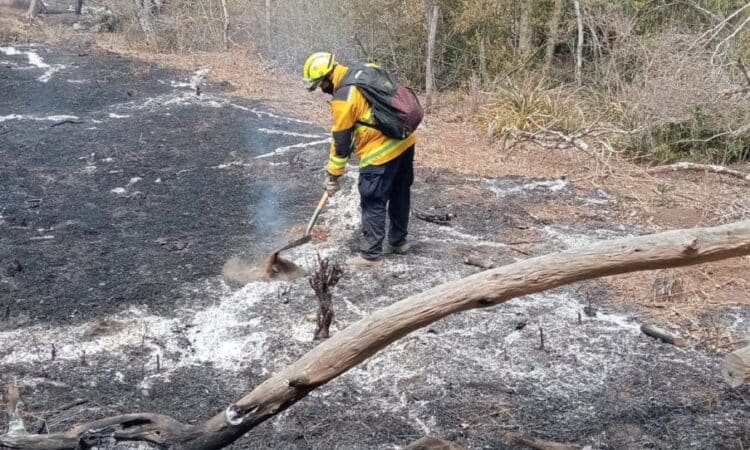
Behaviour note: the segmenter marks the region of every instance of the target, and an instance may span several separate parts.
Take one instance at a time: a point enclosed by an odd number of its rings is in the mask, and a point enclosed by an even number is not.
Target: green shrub
[[[564,97],[561,91],[549,89],[546,85],[546,79],[539,77],[526,77],[518,79],[513,79],[497,88],[492,95],[493,100],[482,107],[477,119],[480,128],[490,136],[502,136],[511,128],[527,131],[534,131],[540,126],[562,132],[568,132],[578,129],[584,122],[584,117],[578,106]]]

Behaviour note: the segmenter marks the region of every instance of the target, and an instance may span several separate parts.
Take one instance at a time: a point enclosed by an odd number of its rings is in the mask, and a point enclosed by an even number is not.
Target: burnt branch
[[[334,311],[332,301],[332,295],[330,291],[339,281],[343,273],[338,263],[331,263],[329,259],[323,258],[317,253],[317,264],[315,272],[311,276],[309,282],[315,293],[318,300],[319,307],[316,318],[317,324],[314,339],[323,339],[328,338],[330,334],[329,330],[334,317]]]

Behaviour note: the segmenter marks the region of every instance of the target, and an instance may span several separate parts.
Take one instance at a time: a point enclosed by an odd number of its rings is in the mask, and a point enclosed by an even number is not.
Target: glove
[[[329,174],[326,180],[325,185],[325,189],[328,193],[329,196],[333,196],[337,192],[340,190],[339,176],[333,176]]]

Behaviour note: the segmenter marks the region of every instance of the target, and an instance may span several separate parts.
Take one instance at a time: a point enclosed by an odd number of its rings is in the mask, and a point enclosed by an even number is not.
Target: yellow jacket
[[[338,63],[333,70],[332,80],[334,89],[334,95],[330,104],[333,118],[332,129],[333,141],[330,148],[327,170],[330,175],[339,176],[343,174],[352,152],[356,153],[361,168],[373,165],[381,165],[391,161],[417,142],[415,133],[403,140],[392,139],[386,136],[378,130],[370,126],[364,125],[360,122],[374,125],[375,121],[370,107],[366,99],[357,87],[350,85],[339,88],[348,68]]]

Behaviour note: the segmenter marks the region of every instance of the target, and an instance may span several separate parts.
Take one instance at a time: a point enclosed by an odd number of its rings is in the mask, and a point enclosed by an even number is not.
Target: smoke
[[[250,184],[248,211],[249,219],[253,229],[251,234],[262,242],[273,241],[288,226],[289,219],[282,211],[285,209],[280,207],[281,196],[284,195],[283,181],[276,180],[274,181],[260,181]]]
[[[225,263],[222,269],[222,275],[226,281],[243,285],[264,280],[264,273],[259,263],[251,263],[237,256],[233,256]]]
[[[250,226],[248,233],[253,240],[248,247],[260,251],[270,251],[268,245],[278,240],[281,231],[285,230],[288,223],[288,218],[282,214],[279,205],[283,187],[270,181],[258,181],[249,185],[249,200],[247,208]],[[265,267],[265,260],[268,255],[257,254],[250,260],[237,256],[232,256],[224,265],[222,269],[222,275],[227,282],[244,285],[250,283],[260,281],[266,281],[270,278]]]

